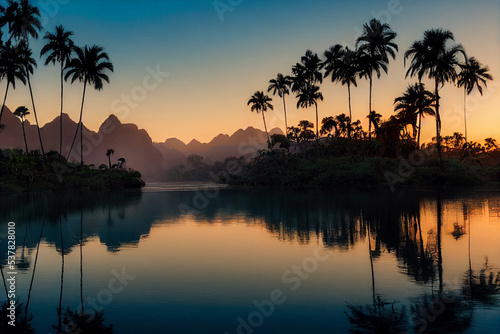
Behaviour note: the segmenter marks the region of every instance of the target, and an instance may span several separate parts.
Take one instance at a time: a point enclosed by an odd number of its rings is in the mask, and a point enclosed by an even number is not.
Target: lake
[[[209,185],[177,184],[150,184],[142,191],[107,193],[34,193],[3,196],[0,202],[0,257],[6,274],[8,222],[16,222],[16,255],[18,262],[16,293],[24,311],[29,299],[28,312],[34,316],[29,323],[36,333],[55,333],[78,322],[81,309],[88,315],[102,310],[102,317],[91,316],[87,323],[103,327],[112,325],[115,333],[184,333],[189,334],[224,333],[348,333],[352,330],[369,333],[496,333],[500,327],[500,193],[496,191],[398,191],[394,193],[369,190],[243,190],[214,188]],[[0,291],[1,301],[7,300],[3,287]]]

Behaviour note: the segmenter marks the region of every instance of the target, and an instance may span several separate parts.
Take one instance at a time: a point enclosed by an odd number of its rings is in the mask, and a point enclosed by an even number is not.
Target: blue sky
[[[402,54],[412,41],[421,37],[425,29],[439,27],[450,28],[469,53],[490,66],[493,75],[499,78],[500,30],[500,4],[496,1],[441,1],[419,0],[332,1],[318,0],[307,1],[219,0],[233,8],[224,13],[222,21],[211,0],[173,1],[142,1],[51,0],[60,2],[58,13],[50,18],[45,27],[51,32],[58,23],[75,32],[74,39],[77,45],[96,44],[104,46],[115,66],[111,84],[101,92],[89,92],[84,122],[95,131],[109,114],[116,113],[116,102],[142,84],[148,68],[159,68],[170,75],[122,117],[123,122],[132,122],[147,130],[156,142],[171,137],[177,137],[187,142],[195,137],[205,142],[220,133],[229,133],[248,126],[263,128],[261,117],[251,113],[245,102],[257,90],[266,90],[269,80],[279,72],[289,74],[291,66],[309,49],[321,54],[330,46],[337,43],[353,45],[357,33],[365,22],[376,16],[389,23],[398,34],[400,49],[397,60],[390,64],[389,74],[374,82],[374,109],[388,118],[392,113],[392,102],[413,80],[405,80]],[[42,122],[50,121],[58,115],[58,71],[53,66],[43,67],[41,62],[34,79],[34,85]],[[498,109],[500,86],[492,96],[481,100],[477,111],[471,111],[471,132],[500,137]],[[320,117],[347,112],[347,93],[344,87],[325,82],[321,87],[326,99],[320,106]],[[368,86],[360,79],[358,88],[353,91],[353,115],[365,122],[368,106]],[[67,88],[67,112],[77,120],[82,87],[77,83]],[[461,91],[451,86],[443,89],[443,109],[449,107],[451,115],[461,100]],[[302,119],[314,120],[314,110],[295,110],[295,97],[287,97],[292,125]],[[9,98],[7,104],[14,107],[28,103],[26,90],[20,87]],[[283,127],[281,100],[274,99],[276,113],[268,115],[271,126]],[[462,125],[456,115],[442,126],[445,134],[459,131]],[[430,137],[434,131],[430,119],[424,129],[424,136]],[[42,41],[32,41],[35,53],[39,52]],[[497,126],[484,121],[493,117]],[[41,6],[42,13],[50,12]]]

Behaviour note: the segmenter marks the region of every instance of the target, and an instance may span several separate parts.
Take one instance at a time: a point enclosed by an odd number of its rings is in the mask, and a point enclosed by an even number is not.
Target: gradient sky
[[[474,56],[489,67],[495,79],[500,80],[500,3],[496,0],[471,1],[391,0],[334,1],[318,0],[303,1],[221,0],[224,4],[241,2],[220,18],[212,0],[135,1],[131,0],[50,0],[61,3],[57,12],[41,7],[44,17],[45,28],[52,32],[58,23],[75,32],[74,40],[77,45],[98,44],[104,46],[115,66],[115,73],[111,75],[111,83],[100,92],[89,91],[83,122],[95,131],[110,113],[115,113],[125,123],[134,123],[147,130],[155,142],[175,137],[187,142],[194,138],[206,142],[220,133],[230,133],[248,126],[263,128],[262,117],[251,112],[246,103],[254,91],[267,89],[269,80],[279,72],[290,74],[291,68],[308,49],[321,53],[335,43],[352,45],[363,24],[382,11],[386,11],[392,6],[398,10],[389,16],[382,16],[398,34],[397,43],[401,47],[397,59],[390,64],[389,74],[374,82],[373,109],[387,118],[393,114],[393,99],[404,92],[408,84],[415,81],[404,77],[403,53],[414,40],[421,38],[425,29],[442,27],[453,31],[457,41],[463,44],[469,56]],[[487,137],[500,138],[500,82],[493,81],[483,98],[478,98],[476,91],[470,97],[468,124],[470,139],[482,140]],[[41,60],[33,81],[39,117],[43,124],[55,118],[59,112],[59,68],[52,66],[44,67]],[[442,104],[443,135],[463,130],[463,90],[448,84],[441,92]],[[329,79],[320,86],[326,100],[319,104],[319,118],[348,112],[346,87],[332,84]],[[148,67],[170,73],[168,77],[135,106],[123,108],[122,94],[130,95],[136,86],[141,87]],[[358,88],[353,90],[353,118],[362,120],[365,128],[368,105],[368,83],[359,79]],[[76,83],[67,86],[66,111],[74,121],[78,119],[82,85]],[[296,110],[296,98],[288,96],[289,127],[302,119],[315,120],[314,108]],[[27,89],[21,85],[8,96],[7,104],[12,110],[21,104],[31,108]],[[274,97],[275,112],[267,114],[269,127],[284,127],[281,99]],[[424,121],[423,139],[428,141],[435,132],[433,118]],[[32,41],[35,53],[39,52],[42,41]],[[34,0],[34,4],[51,2]],[[6,88],[2,81],[0,91]]]

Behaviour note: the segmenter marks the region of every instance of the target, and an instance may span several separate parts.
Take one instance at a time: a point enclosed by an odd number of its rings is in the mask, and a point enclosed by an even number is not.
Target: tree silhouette
[[[372,98],[373,76],[373,72],[377,72],[377,77],[380,78],[380,68],[387,74],[390,55],[394,60],[399,47],[393,42],[397,35],[394,31],[392,31],[389,25],[385,23],[383,25],[378,19],[373,19],[368,23],[364,24],[364,30],[362,35],[357,39],[356,44],[361,55],[363,67],[362,76],[369,79],[370,83],[369,108],[369,114],[372,110]],[[371,123],[369,123],[369,136],[371,139]]]
[[[300,91],[297,96],[298,100],[297,104],[297,108],[301,107],[304,108],[308,108],[314,105],[316,110],[316,137],[319,138],[319,129],[318,124],[319,120],[318,115],[318,103],[317,105],[318,100],[323,101],[323,94],[319,91],[319,87],[315,85],[311,84],[306,84]]]
[[[104,51],[103,47],[96,45],[90,46],[92,47],[86,46],[83,48],[77,47],[74,49],[76,57],[70,60],[66,67],[67,68],[67,72],[65,76],[65,80],[71,77],[71,83],[73,83],[77,80],[84,83],[82,101],[79,121],[68,155],[68,160],[69,158],[73,147],[79,130],[80,130],[80,149],[81,165],[83,165],[83,125],[82,121],[85,98],[86,90],[87,85],[94,86],[95,89],[99,91],[103,89],[104,82],[110,83],[109,76],[105,73],[108,71],[114,72],[113,64],[110,61],[108,54]]]
[[[268,88],[268,92],[273,92],[273,95],[277,95],[283,99],[284,112],[285,124],[285,136],[287,133],[288,126],[287,123],[286,100],[284,97],[290,93],[290,88],[293,82],[291,76],[285,76],[278,72],[277,78],[270,80],[270,84]]]
[[[0,46],[0,80],[4,80],[7,82],[5,94],[2,107],[0,111],[0,123],[2,118],[10,86],[12,86],[15,90],[16,86],[16,81],[20,81],[24,84],[26,84],[26,80],[25,69],[23,65],[20,61],[22,50],[19,45],[14,45],[9,41]]]
[[[312,52],[311,50],[307,50],[304,56],[301,57],[301,62],[296,64],[292,67],[293,79],[292,77],[293,82],[291,87],[293,92],[299,92],[303,90],[307,85],[313,85],[317,83],[321,84],[323,79],[323,75],[321,72],[322,64],[321,60],[317,54]]]
[[[487,84],[487,80],[493,80],[493,76],[488,73],[489,69],[487,66],[484,66],[473,57],[466,60],[465,64],[460,64],[461,70],[458,76],[457,87],[464,87],[464,112],[465,140],[467,143],[467,121],[466,106],[467,102],[466,98],[476,87],[481,95],[483,95],[483,87],[480,85],[483,84],[486,88]]]
[[[45,153],[41,135],[40,128],[36,111],[36,108],[33,93],[31,82],[30,75],[34,73],[34,69],[37,65],[35,60],[32,56],[32,51],[29,47],[27,39],[23,39],[20,43],[21,48],[20,61],[23,66],[25,70],[24,73],[26,76],[26,81],[28,85],[30,95],[32,103],[33,111],[35,119],[39,141],[42,153],[45,160]]]
[[[14,115],[20,118],[22,127],[23,134],[25,145],[25,151],[27,155],[29,152],[26,138],[25,129],[25,124],[26,116],[30,114],[27,108],[23,106],[22,106],[20,107],[19,107],[15,110]]]
[[[113,149],[108,149],[106,153],[106,155],[108,158],[109,165],[109,169],[113,168],[112,167],[111,162],[111,155],[113,155],[115,153]]]
[[[434,80],[435,86],[435,93],[436,135],[438,153],[440,161],[442,157],[441,150],[441,120],[439,111],[440,105],[439,89],[444,86],[447,82],[455,82],[458,76],[457,69],[460,63],[457,56],[460,54],[467,58],[463,47],[459,44],[449,45],[450,42],[454,41],[454,36],[452,32],[448,30],[438,29],[425,30],[423,40],[415,41],[405,53],[404,57],[411,60],[407,73],[407,75],[413,76],[417,75],[420,81],[426,73],[429,78]]]
[[[375,132],[377,132],[379,128],[382,116],[382,115],[373,110],[372,110],[368,116],[367,115],[367,120],[368,118],[370,124],[372,124]]]
[[[60,149],[59,153],[62,154],[63,128],[63,119],[62,121],[64,102],[64,70],[71,58],[73,52],[74,44],[71,38],[74,32],[66,31],[62,25],[57,25],[55,34],[48,32],[45,35],[43,39],[47,41],[40,52],[40,56],[47,56],[45,63],[46,66],[51,63],[55,65],[56,63],[60,63],[60,83],[61,87],[60,116]]]
[[[430,92],[426,90],[424,84],[420,83],[407,86],[407,89],[402,96],[396,98],[394,102],[395,104],[395,111],[401,111],[405,114],[410,115],[414,113],[417,118],[418,116],[418,126],[414,123],[414,130],[418,130],[417,146],[420,147],[421,122],[423,117],[428,116],[434,116],[435,114],[433,107],[434,99],[434,95]]]
[[[273,111],[274,107],[270,102],[273,100],[269,96],[265,95],[263,91],[256,91],[250,99],[246,105],[251,105],[251,112],[255,111],[258,113],[262,113],[263,120],[266,133],[268,141],[268,147],[270,147],[271,143],[269,135],[267,128],[265,117],[265,113],[268,109]]]
[[[324,53],[326,60],[322,63],[325,70],[325,78],[331,76],[332,82],[340,83],[343,85],[347,85],[348,91],[349,116],[352,120],[351,95],[351,84],[357,87],[356,77],[358,73],[359,67],[357,61],[357,52],[346,47],[345,48],[338,44],[336,44]]]

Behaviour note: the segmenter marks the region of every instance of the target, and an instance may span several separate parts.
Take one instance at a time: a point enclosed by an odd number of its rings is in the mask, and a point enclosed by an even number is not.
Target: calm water
[[[497,333],[500,326],[500,194],[496,192],[399,192],[395,194],[364,191],[248,191],[225,189],[209,190],[204,197],[191,186],[154,184],[141,192],[98,194],[67,193],[63,194],[23,194],[0,198],[0,259],[5,265],[7,221],[17,223],[17,258],[23,262],[18,274],[17,291],[21,302],[25,304],[30,296],[28,312],[34,314],[31,324],[37,333],[55,333],[59,322],[57,309],[61,300],[62,308],[78,312],[83,297],[85,313],[103,309],[105,325],[112,325],[116,333],[230,333],[344,333],[361,328],[386,333]],[[64,258],[63,288],[61,293],[61,273]],[[0,291],[1,300],[6,300],[2,287]]]

